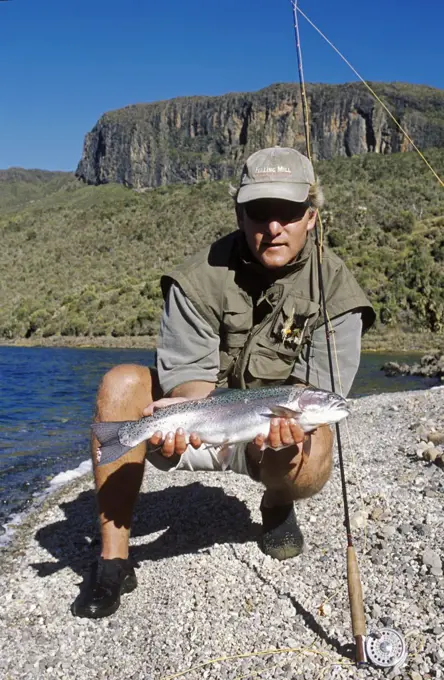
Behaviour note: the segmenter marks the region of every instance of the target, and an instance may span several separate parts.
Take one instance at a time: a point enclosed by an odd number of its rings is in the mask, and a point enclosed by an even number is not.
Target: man
[[[317,255],[313,234],[322,195],[309,159],[293,149],[276,147],[255,152],[247,161],[234,199],[239,230],[224,237],[161,280],[165,301],[157,349],[157,371],[136,365],[119,365],[106,374],[98,391],[96,419],[114,421],[136,419],[152,413],[154,401],[159,408],[175,400],[207,397],[216,387],[249,388],[270,384],[301,383],[330,389],[324,324],[330,321],[336,348],[342,392],[347,395],[359,365],[361,333],[373,324],[375,314],[362,291],[342,261],[327,249],[323,249],[322,272],[329,320],[323,318]],[[136,575],[128,560],[128,545],[132,511],[143,476],[145,455],[159,469],[222,470],[217,447],[202,447],[198,436],[192,433],[188,447],[182,428],[175,433],[156,433],[147,445],[139,445],[116,462],[97,468],[95,459],[98,443],[93,437],[92,449],[102,536],[102,553],[88,584],[72,605],[73,615],[92,617],[108,616],[118,608],[121,594],[137,587]],[[267,438],[259,434],[252,443],[233,447],[230,468],[263,483],[265,489],[260,507],[262,516],[262,550],[278,560],[298,555],[303,550],[303,537],[295,518],[294,501],[315,495],[325,484],[331,473],[333,434],[327,425],[306,436],[293,420],[274,418]]]

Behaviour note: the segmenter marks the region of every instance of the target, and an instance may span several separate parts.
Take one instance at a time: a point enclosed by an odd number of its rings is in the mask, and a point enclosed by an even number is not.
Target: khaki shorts
[[[250,475],[246,459],[246,444],[242,443],[223,447],[217,446],[212,446],[203,444],[199,449],[194,449],[190,444],[182,456],[176,455],[166,459],[159,451],[147,449],[146,460],[158,469],[166,471],[177,471],[175,470],[219,472],[231,470],[239,474]]]

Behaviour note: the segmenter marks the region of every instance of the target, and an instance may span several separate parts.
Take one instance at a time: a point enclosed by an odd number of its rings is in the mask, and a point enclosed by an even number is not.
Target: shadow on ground
[[[132,531],[132,537],[147,536],[162,531],[162,535],[153,541],[132,547],[130,553],[133,561],[158,560],[178,555],[193,553],[218,543],[242,543],[258,539],[259,525],[253,523],[246,505],[234,496],[227,496],[222,488],[203,485],[197,482],[186,486],[170,487],[160,491],[141,493],[135,510]],[[37,531],[35,538],[58,561],[36,563],[32,565],[41,577],[49,576],[68,566],[83,577],[100,550],[100,535],[98,527],[96,497],[93,491],[82,492],[75,500],[59,504],[66,516],[64,520],[45,526]]]
[[[185,486],[171,487],[158,491],[141,493],[135,510],[132,533],[133,538],[164,532],[153,541],[130,548],[131,557],[134,562],[153,561],[183,554],[191,554],[216,544],[229,543],[233,544],[253,541],[259,539],[260,525],[252,522],[249,511],[243,502],[233,496],[228,496],[222,488],[206,486],[196,482]],[[96,497],[93,491],[82,492],[75,500],[59,504],[65,515],[65,519],[38,529],[35,539],[58,561],[35,563],[31,565],[41,577],[47,577],[68,566],[84,579],[81,589],[86,585],[91,564],[100,552],[100,535],[98,530]],[[291,595],[287,594],[306,626],[338,652],[351,659],[351,649],[342,645],[336,637],[331,637],[309,612]],[[260,579],[265,579],[255,570]]]

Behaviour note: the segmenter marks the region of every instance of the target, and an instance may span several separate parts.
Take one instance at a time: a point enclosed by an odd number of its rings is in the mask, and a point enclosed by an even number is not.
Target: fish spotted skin
[[[310,387],[305,388],[294,386],[277,386],[250,390],[230,389],[214,393],[203,399],[186,401],[155,410],[152,416],[144,417],[137,421],[109,422],[93,423],[92,428],[100,444],[101,455],[99,464],[104,465],[117,459],[132,448],[151,438],[156,431],[160,431],[164,434],[175,431],[180,427],[184,429],[187,444],[191,432],[195,432],[203,443],[215,445],[233,444],[252,441],[259,434],[268,435],[270,420],[273,416],[293,418],[304,431],[310,431],[321,425],[336,423],[349,415],[349,408],[345,399],[338,394]]]

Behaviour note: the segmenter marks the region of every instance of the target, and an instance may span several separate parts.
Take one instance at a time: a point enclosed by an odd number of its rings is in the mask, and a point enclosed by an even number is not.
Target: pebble
[[[378,532],[378,536],[383,539],[391,539],[396,533],[396,529],[393,525],[389,525],[381,528]]]
[[[377,507],[373,509],[370,515],[371,519],[375,521],[377,521],[381,519],[384,513],[384,509],[381,507]]]
[[[350,524],[352,529],[357,530],[363,528],[366,524],[367,519],[368,515],[367,511],[361,510],[356,512],[351,516],[350,520]]]
[[[444,431],[439,431],[437,432],[431,432],[427,434],[428,441],[432,442],[435,445],[440,445],[444,444]]]
[[[439,450],[433,447],[429,447],[424,450],[423,455],[424,460],[432,462],[435,462],[437,458],[440,454]]]
[[[381,617],[382,613],[382,609],[378,604],[374,604],[372,608],[372,616],[374,619],[378,619]]]
[[[442,566],[441,559],[437,552],[429,548],[428,548],[422,553],[422,558],[423,564],[429,566],[433,568],[437,568],[441,569]]]
[[[436,497],[436,493],[434,490],[430,489],[425,489],[424,491],[424,495],[427,497],[432,498]]]
[[[391,617],[387,616],[383,616],[385,617],[381,617],[381,622],[384,627],[393,627],[394,623],[394,621]]]
[[[416,433],[420,438],[426,439],[428,435],[428,428],[423,424],[421,424],[417,427],[416,432]]]

